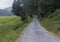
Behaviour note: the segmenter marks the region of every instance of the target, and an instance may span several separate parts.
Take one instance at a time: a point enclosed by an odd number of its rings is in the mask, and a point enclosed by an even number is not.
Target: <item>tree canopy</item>
[[[23,21],[27,18],[27,16],[33,17],[33,15],[37,15],[41,17],[45,17],[49,15],[48,13],[50,12],[50,13],[55,11],[55,10],[60,8],[60,0],[14,0],[12,8],[13,9],[13,13],[16,15],[21,17]]]

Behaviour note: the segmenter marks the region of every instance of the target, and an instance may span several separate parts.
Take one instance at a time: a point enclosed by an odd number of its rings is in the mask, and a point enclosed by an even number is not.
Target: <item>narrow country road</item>
[[[26,29],[23,34],[21,38],[21,41],[19,42],[60,42],[60,38],[54,37],[47,33],[47,31],[45,31],[41,25],[40,25],[38,20],[35,18],[31,23]]]

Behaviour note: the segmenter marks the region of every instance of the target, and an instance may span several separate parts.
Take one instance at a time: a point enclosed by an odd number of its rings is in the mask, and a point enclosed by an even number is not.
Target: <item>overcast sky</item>
[[[12,6],[13,0],[0,0],[0,9],[2,9]]]

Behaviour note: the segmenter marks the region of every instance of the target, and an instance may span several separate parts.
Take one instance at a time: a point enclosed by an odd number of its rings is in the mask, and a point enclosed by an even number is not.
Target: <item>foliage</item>
[[[59,3],[60,5],[60,0],[40,0],[41,4],[40,2],[41,11],[41,15],[42,17],[50,15],[47,13],[51,12],[50,13],[55,11],[55,10],[60,8],[60,7]]]
[[[44,25],[44,28],[48,30],[50,32],[54,33],[54,34],[59,36],[60,38],[60,10],[56,10],[54,13],[50,13],[47,18],[44,18],[41,20],[40,21],[42,25],[43,27]]]
[[[21,24],[23,23],[21,19],[19,18],[21,17],[13,16],[1,16],[0,19],[0,42],[15,42],[15,41],[19,36],[20,38],[20,35],[25,28],[31,20],[32,19],[28,18],[29,21],[27,23]],[[17,27],[18,27],[18,28],[17,29]]]
[[[15,15],[20,16],[22,21],[24,21],[26,19],[26,15],[24,11],[23,3],[19,0],[15,1],[17,0],[14,0],[14,1],[13,5],[12,10]]]
[[[55,10],[60,8],[60,0],[24,0],[20,1],[22,0],[16,0],[18,1],[15,0],[13,4],[13,13],[16,15],[21,17],[23,21],[26,20],[26,19],[28,16],[33,17],[33,15],[37,15],[39,17],[43,17],[41,18],[46,17],[50,14],[48,13],[53,13]],[[24,6],[21,6],[22,5]]]

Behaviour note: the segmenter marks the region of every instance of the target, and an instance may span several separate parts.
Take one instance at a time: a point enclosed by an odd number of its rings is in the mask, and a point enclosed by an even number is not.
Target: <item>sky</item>
[[[0,9],[4,9],[8,7],[12,6],[13,0],[0,0]]]

